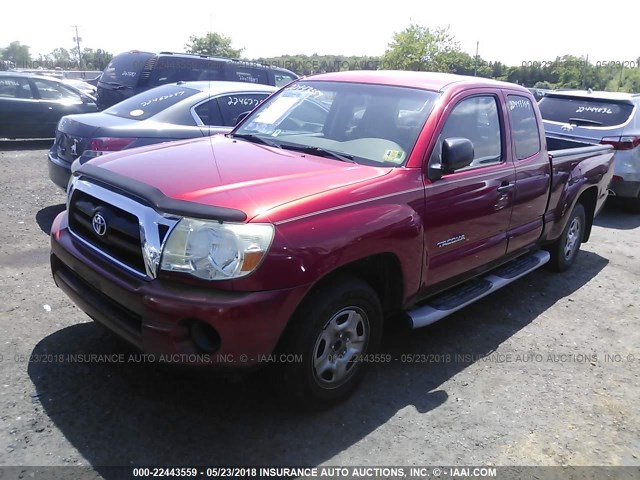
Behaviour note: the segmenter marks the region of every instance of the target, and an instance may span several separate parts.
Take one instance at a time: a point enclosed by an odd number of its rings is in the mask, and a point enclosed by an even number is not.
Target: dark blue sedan
[[[44,76],[10,71],[11,72],[0,72],[0,139],[53,138],[57,124],[61,117],[67,115],[98,111],[94,98],[69,85],[58,79]]]
[[[99,113],[66,116],[61,119],[56,130],[55,141],[48,154],[49,178],[59,186],[66,189],[72,164],[76,159],[80,163],[110,152],[163,142],[199,137],[228,132],[237,122],[240,115],[252,110],[278,88],[272,86],[242,82],[181,82],[159,86],[129,98]]]

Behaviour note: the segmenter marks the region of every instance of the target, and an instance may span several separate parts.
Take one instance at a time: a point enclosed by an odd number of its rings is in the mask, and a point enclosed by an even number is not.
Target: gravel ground
[[[53,217],[64,208],[64,194],[48,180],[46,166],[47,142],[0,143],[0,293],[0,465],[91,465],[97,477],[109,477],[109,465],[397,465],[640,465],[640,380],[640,217],[608,206],[597,220],[590,243],[584,245],[574,269],[562,275],[541,269],[441,322],[421,330],[396,332],[385,340],[383,350],[397,360],[375,366],[356,394],[347,402],[332,410],[312,415],[292,412],[279,404],[274,388],[260,375],[234,382],[201,373],[168,370],[142,363],[50,361],[72,354],[132,354],[121,342],[97,327],[52,282],[48,261],[48,234]]]

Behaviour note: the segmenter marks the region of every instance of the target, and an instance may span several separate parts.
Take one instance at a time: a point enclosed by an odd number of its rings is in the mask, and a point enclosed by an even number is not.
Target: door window
[[[198,105],[192,111],[197,118],[196,120],[200,125],[214,126],[218,126],[222,125],[222,117],[217,99],[214,98]]]
[[[502,140],[497,100],[494,96],[486,96],[475,96],[463,100],[454,107],[447,119],[434,150],[431,161],[439,162],[444,139],[456,137],[468,138],[474,145],[474,159],[469,168],[498,164],[502,162]]]
[[[24,78],[12,77],[2,77],[0,80],[0,98],[11,98],[32,99],[33,95],[28,80]]]
[[[41,99],[46,100],[62,100],[71,103],[75,102],[82,103],[80,95],[62,85],[46,80],[37,79],[32,81],[35,85]]]
[[[222,120],[224,122],[217,125],[230,126],[235,126],[239,116],[243,113],[250,112],[260,104],[264,99],[268,97],[269,93],[243,93],[239,94],[231,94],[222,96],[217,99],[222,115]]]
[[[531,101],[526,97],[515,95],[508,95],[508,103],[509,113],[511,117],[512,133],[516,150],[516,155],[518,160],[524,159],[532,156],[539,152],[541,147],[540,144],[539,131],[534,109]]]

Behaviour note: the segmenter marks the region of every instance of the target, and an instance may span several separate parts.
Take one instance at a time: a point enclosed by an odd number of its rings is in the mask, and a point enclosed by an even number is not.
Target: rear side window
[[[145,63],[153,56],[153,54],[140,52],[141,53],[125,53],[115,56],[108,65],[104,71],[100,79],[101,82],[127,86],[135,86],[138,82]]]
[[[215,97],[199,105],[194,108],[195,115],[199,118],[201,124],[209,126],[222,126],[222,117],[220,111],[218,100]]]
[[[166,85],[157,88],[151,89],[129,98],[105,110],[104,113],[135,120],[145,120],[173,105],[197,93],[199,91],[179,85]]]
[[[275,75],[275,86],[280,87],[286,85],[297,78],[287,73],[276,72]]]
[[[32,99],[33,97],[31,89],[28,80],[24,78],[12,77],[0,77],[0,98],[11,98]]]
[[[629,119],[633,109],[633,104],[599,99],[549,96],[545,96],[539,102],[539,106],[543,120],[547,120],[564,123],[573,123],[579,126],[608,127],[617,126],[625,123]]]
[[[258,106],[264,99],[268,97],[269,93],[244,93],[242,94],[234,94],[222,96],[217,99],[222,114],[223,124],[225,126],[235,126],[238,118],[242,113],[249,112]]]
[[[508,95],[508,106],[511,119],[512,129],[512,134],[516,151],[516,156],[518,160],[530,157],[540,151],[540,144],[539,131],[534,108],[531,101],[526,97],[515,95]]]
[[[268,85],[269,83],[268,74],[266,70],[262,69],[253,68],[232,63],[227,63],[227,74],[226,79],[230,81],[236,81]]]
[[[171,57],[173,56],[161,56],[154,67],[150,77],[150,84],[154,86],[181,81],[214,81],[223,80],[223,63],[218,61],[201,58]]]

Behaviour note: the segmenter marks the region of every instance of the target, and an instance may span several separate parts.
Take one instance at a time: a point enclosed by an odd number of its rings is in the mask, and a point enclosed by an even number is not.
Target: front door
[[[515,171],[508,146],[510,141],[505,131],[505,113],[499,92],[483,90],[459,99],[447,115],[429,162],[438,161],[444,139],[454,137],[468,138],[474,144],[474,159],[471,165],[426,184],[425,241],[427,268],[423,286],[427,288],[470,272],[504,256],[507,250],[507,231],[512,210]]]
[[[42,122],[39,128],[39,136],[46,138],[55,136],[56,127],[61,117],[72,114],[83,113],[83,101],[81,96],[74,91],[56,82],[45,79],[33,79],[32,82],[40,99],[41,110],[42,114]]]
[[[34,98],[28,79],[23,77],[18,77],[2,76],[0,79],[0,138],[33,138],[38,136],[38,126],[41,120],[41,108],[38,100]]]

